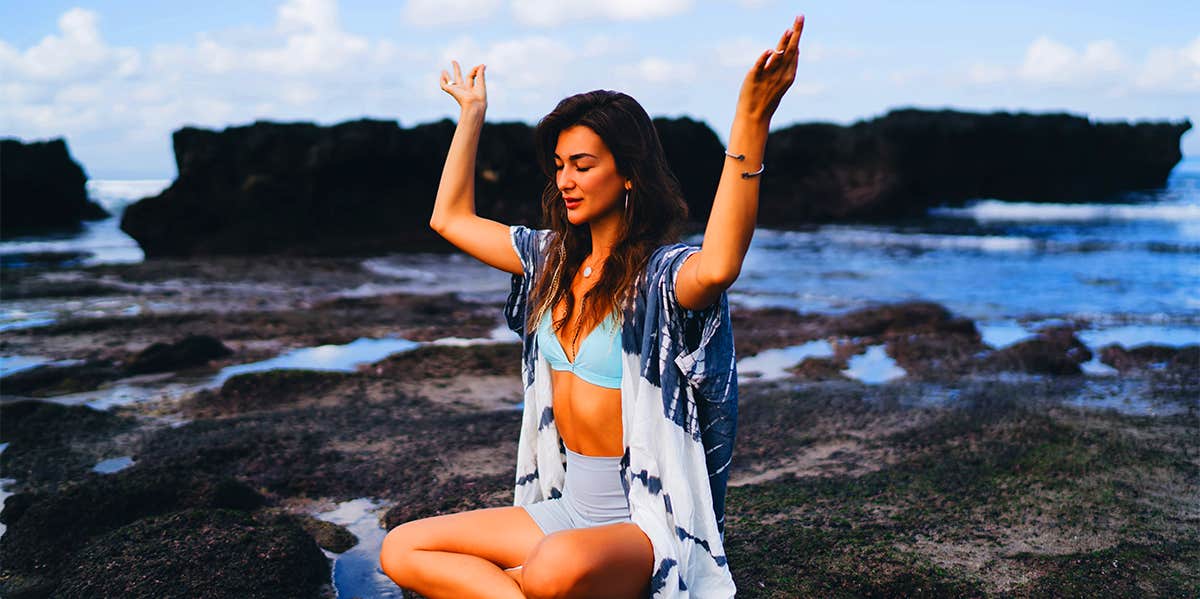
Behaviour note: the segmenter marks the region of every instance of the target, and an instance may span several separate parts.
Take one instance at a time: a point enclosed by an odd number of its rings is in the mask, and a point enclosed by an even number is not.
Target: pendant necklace
[[[590,277],[590,274],[591,276],[593,270],[591,266],[585,266],[584,270],[583,271],[583,276],[586,277]]]

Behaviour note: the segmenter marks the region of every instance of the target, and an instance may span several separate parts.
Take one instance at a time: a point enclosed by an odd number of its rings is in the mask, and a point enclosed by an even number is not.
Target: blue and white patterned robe
[[[633,520],[648,536],[655,552],[650,595],[656,599],[733,598],[736,589],[724,552],[724,500],[736,430],[737,408],[737,374],[727,295],[724,291],[714,305],[696,312],[679,306],[674,289],[676,275],[685,258],[701,248],[678,243],[656,248],[638,282],[638,292],[631,312],[626,309],[622,329],[622,420],[624,452],[619,465]],[[544,264],[551,230],[510,225],[512,243],[523,264],[524,274],[512,276],[512,289],[504,310],[508,326],[523,338],[524,416],[518,446],[514,504],[519,506],[561,496],[565,480],[566,451],[554,421],[549,363],[539,352],[535,333],[524,329],[532,283]]]

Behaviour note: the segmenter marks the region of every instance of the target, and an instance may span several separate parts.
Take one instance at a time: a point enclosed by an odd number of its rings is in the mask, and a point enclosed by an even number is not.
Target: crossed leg
[[[524,593],[531,599],[547,597],[570,597],[574,599],[610,598],[639,599],[647,595],[653,567],[653,549],[650,540],[638,526],[630,521],[592,527],[558,531],[544,537],[535,547],[525,563],[522,582]]]
[[[520,565],[545,535],[522,506],[507,506],[473,510],[436,516],[410,521],[393,528],[386,536],[380,554],[380,564],[386,575],[403,588],[413,590],[432,599],[447,597],[487,597],[524,599],[519,576],[523,568],[510,572],[502,569]]]
[[[407,522],[388,531],[380,555],[380,564],[386,574],[401,587],[433,599],[443,597],[508,597],[515,599],[550,597],[639,599],[647,595],[653,566],[653,548],[647,536],[635,523],[623,522],[587,528],[562,530],[546,535],[521,506],[507,506],[446,514]]]

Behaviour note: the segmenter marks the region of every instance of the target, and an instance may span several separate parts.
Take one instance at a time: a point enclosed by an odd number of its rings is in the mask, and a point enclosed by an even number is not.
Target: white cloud
[[[569,74],[567,67],[577,56],[574,49],[550,37],[539,35],[518,38],[498,41],[483,47],[471,37],[463,36],[451,41],[442,52],[442,59],[437,74],[442,68],[451,73],[450,60],[458,60],[464,77],[475,64],[485,64],[489,105],[519,103],[545,105],[561,86]],[[447,94],[437,85],[436,78],[431,80],[427,93],[431,97],[443,97]]]
[[[138,49],[109,45],[102,36],[102,18],[94,11],[74,8],[61,14],[56,31],[22,50],[0,40],[0,130],[27,139],[67,136],[73,152],[87,147],[107,169],[161,173],[171,165],[170,134],[183,125],[218,127],[260,119],[337,121],[356,117],[436,113],[434,107],[414,92],[413,71],[425,68],[436,73],[432,65],[436,53],[425,47],[408,47],[394,41],[369,39],[342,30],[335,0],[286,0],[279,4],[274,22],[195,34],[192,40]]]
[[[309,31],[335,31],[339,29],[339,18],[337,0],[289,0],[280,5],[277,11],[277,30],[284,34]]]
[[[518,22],[526,25],[550,27],[573,21],[600,19],[623,21],[647,20],[677,15],[689,10],[692,5],[691,0],[607,0],[600,2],[570,2],[559,0],[513,0],[512,5],[513,16]]]
[[[1087,43],[1082,53],[1047,36],[1039,36],[1026,50],[1023,63],[1016,69],[1016,76],[1026,81],[1044,84],[1086,84],[1093,83],[1128,67],[1115,43],[1110,40],[1100,40]]]
[[[490,17],[495,14],[500,6],[500,0],[408,0],[403,11],[403,19],[412,25],[427,26],[462,23],[481,20]]]
[[[1156,47],[1150,51],[1133,80],[1134,87],[1143,92],[1152,91],[1175,92],[1200,92],[1200,36],[1198,36],[1181,48],[1174,48],[1162,46]]]
[[[697,69],[695,65],[689,62],[673,61],[657,57],[646,57],[631,65],[620,66],[616,70],[621,77],[634,78],[652,84],[685,84],[694,81],[696,77]]]
[[[79,8],[72,8],[61,15],[58,21],[59,33],[45,36],[40,42],[23,52],[19,52],[7,44],[0,41],[0,76],[7,80],[30,79],[44,81],[62,81],[102,74],[114,74],[121,77],[132,75],[140,66],[140,58],[136,50],[129,48],[115,48],[107,46],[99,34],[98,16],[95,12]]]
[[[1087,42],[1081,51],[1044,35],[1029,44],[1020,63],[1013,66],[977,62],[967,66],[958,80],[968,84],[987,86],[1012,83],[1022,83],[1039,87],[1054,87],[1101,92],[1113,96],[1125,95],[1133,91],[1144,93],[1200,91],[1200,36],[1181,47],[1159,46],[1151,49],[1139,65],[1131,61],[1113,40],[1096,40]]]

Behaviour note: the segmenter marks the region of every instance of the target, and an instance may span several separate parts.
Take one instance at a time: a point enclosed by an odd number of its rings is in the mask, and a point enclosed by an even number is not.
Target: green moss
[[[1168,542],[1151,545],[1142,545],[1123,542],[1112,548],[1096,551],[1057,556],[1046,556],[1024,553],[1015,557],[1046,572],[1039,578],[1007,595],[1017,597],[1195,597],[1200,596],[1200,569],[1195,568],[1200,562],[1200,542],[1193,540],[1188,542]]]
[[[1018,596],[1094,596],[1106,588],[1099,564],[1112,559],[1138,566],[1121,595],[1139,596],[1137,589],[1168,593],[1195,587],[1195,576],[1181,573],[1197,562],[1198,523],[1183,518],[1190,500],[1171,486],[1197,482],[1195,440],[1163,423],[1113,415],[1081,420],[1023,409],[1009,402],[988,402],[942,413],[927,424],[869,442],[870,446],[903,457],[896,463],[860,476],[784,477],[767,483],[729,488],[726,548],[739,589],[747,596],[979,596],[997,592],[984,577],[962,568],[943,568],[919,548],[924,541],[983,549],[985,561],[1006,560],[1017,570],[1048,573],[1020,591]],[[1034,535],[1058,540],[1060,547],[1080,535],[1119,538],[1124,543],[1110,550],[1059,557],[1038,554],[1006,555],[1004,545]],[[1164,542],[1158,549],[1142,544],[1151,538]]]

